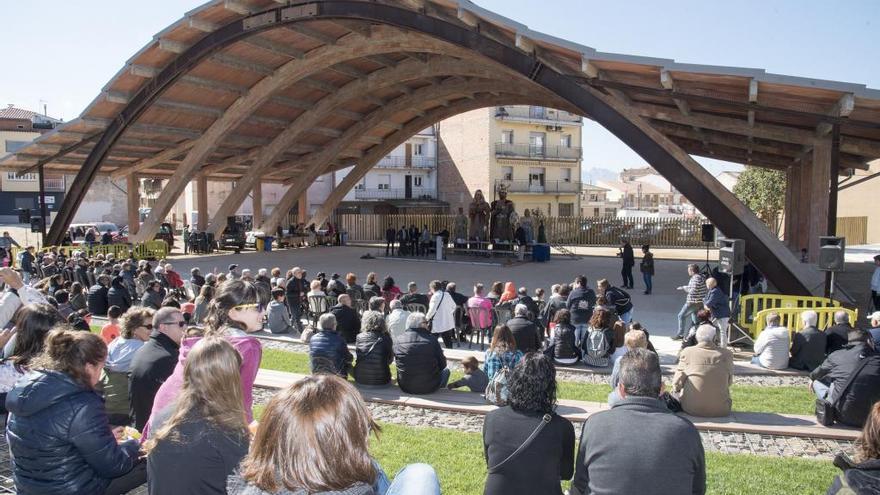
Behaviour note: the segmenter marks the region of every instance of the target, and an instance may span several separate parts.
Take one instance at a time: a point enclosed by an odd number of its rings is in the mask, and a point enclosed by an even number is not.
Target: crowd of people
[[[682,349],[669,392],[663,389],[659,358],[644,324],[634,320],[634,304],[626,291],[601,278],[592,288],[584,276],[552,286],[548,293],[508,283],[475,284],[469,297],[459,292],[454,282],[432,280],[424,293],[411,281],[402,292],[392,277],[369,273],[361,285],[355,273],[309,276],[302,268],[249,271],[231,263],[226,272],[203,274],[194,268],[186,280],[168,263],[79,256],[68,259],[52,253],[38,253],[33,262],[45,268],[41,279],[26,280],[13,269],[1,268],[0,325],[4,359],[0,367],[0,389],[8,415],[7,432],[16,487],[22,493],[122,493],[147,482],[150,493],[313,494],[440,494],[436,472],[424,463],[406,466],[391,480],[368,451],[368,439],[381,431],[348,376],[360,387],[398,386],[408,394],[428,394],[443,388],[465,388],[500,406],[485,416],[483,439],[487,471],[485,493],[562,493],[560,481],[572,479],[572,493],[705,493],[705,458],[697,429],[676,410],[703,417],[730,414],[733,359],[722,330],[730,317],[718,308],[717,286],[689,266],[688,298],[701,301],[686,304]],[[864,399],[879,390],[873,340],[865,331],[830,329],[820,333],[827,348],[819,355],[812,331],[797,333],[792,360],[813,370],[815,391],[838,406],[837,420],[848,423],[862,413],[863,445],[879,445],[880,410]],[[263,330],[298,335],[308,344],[312,375],[280,391],[266,406],[259,421],[254,421],[254,383],[262,358],[262,345],[253,333]],[[556,367],[579,363],[611,370],[610,409],[593,415],[583,425],[577,450],[573,423],[556,413]],[[464,376],[453,381],[443,349],[478,344],[483,336],[489,341],[482,367],[474,357],[463,361]],[[834,483],[850,486],[862,479],[848,474],[876,469],[877,452],[869,447],[841,463],[848,471]],[[782,348],[773,338],[773,321],[757,360],[773,364]],[[100,332],[91,332],[91,315],[108,318]],[[638,437],[630,433],[635,422],[643,426]],[[850,379],[857,365],[863,378]],[[630,470],[626,477],[618,473],[624,463]],[[874,327],[880,327],[880,314],[874,314]]]

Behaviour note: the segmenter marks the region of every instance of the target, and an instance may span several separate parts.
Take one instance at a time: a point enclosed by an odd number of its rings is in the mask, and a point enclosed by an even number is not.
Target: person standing
[[[646,244],[642,246],[643,257],[640,263],[640,270],[642,274],[645,285],[644,295],[650,295],[652,292],[652,280],[655,272],[654,267],[654,260],[653,253],[650,252],[650,246]]]
[[[576,343],[579,346],[587,333],[590,319],[596,302],[596,296],[595,292],[587,287],[587,278],[580,274],[575,280],[574,286],[568,296],[566,308],[571,312],[571,323],[575,328]]]
[[[394,256],[394,245],[396,237],[396,230],[390,223],[385,232],[386,247],[385,248],[385,256]]]
[[[622,268],[621,273],[623,281],[623,288],[628,289],[632,289],[634,285],[632,271],[634,264],[634,254],[633,249],[629,241],[625,241],[618,254],[622,259]]]
[[[453,345],[455,326],[455,317],[454,317],[456,306],[451,296],[445,292],[442,282],[435,280],[430,283],[431,296],[428,310],[426,317],[431,326],[431,334],[439,334],[447,348],[451,349]]]
[[[29,246],[19,254],[19,265],[22,275],[24,284],[29,285],[32,277],[36,272],[34,264],[36,259],[34,255],[35,248],[33,246]]]
[[[703,308],[703,301],[708,291],[703,277],[699,272],[699,266],[696,264],[688,264],[689,283],[685,286],[681,286],[676,289],[686,291],[686,300],[678,315],[678,333],[671,340],[682,340],[691,326],[696,324],[696,312]]]
[[[874,311],[880,311],[880,255],[876,255],[874,258],[875,268],[871,280],[871,292],[873,308]]]
[[[724,293],[718,286],[716,279],[712,278],[707,278],[706,283],[708,290],[707,294],[703,300],[704,308],[710,311],[714,323],[720,331],[719,340],[720,347],[726,348],[728,344],[728,324],[730,316],[730,311],[727,297]]]

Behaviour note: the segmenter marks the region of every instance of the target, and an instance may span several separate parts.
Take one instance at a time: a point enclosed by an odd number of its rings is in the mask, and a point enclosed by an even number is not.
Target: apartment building
[[[581,203],[582,117],[564,111],[536,106],[504,106],[486,108],[468,112],[446,119],[439,124],[438,139],[438,170],[440,199],[448,203],[454,212],[458,207],[467,208],[476,190],[482,190],[488,202],[496,199],[498,189],[503,186],[508,192],[508,198],[515,203],[517,212],[521,214],[527,209],[538,210],[549,216],[573,216],[581,212]]]
[[[581,217],[598,218],[616,217],[617,212],[621,207],[620,201],[613,201],[608,198],[611,189],[593,184],[583,184],[581,192],[581,208],[580,213]]]

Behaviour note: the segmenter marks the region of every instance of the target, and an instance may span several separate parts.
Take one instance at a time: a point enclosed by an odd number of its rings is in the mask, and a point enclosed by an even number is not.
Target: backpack
[[[492,379],[487,386],[485,392],[485,399],[491,404],[501,407],[508,404],[509,391],[507,385],[509,376],[511,372],[511,367],[508,362],[502,356],[502,368],[496,372]]]
[[[608,355],[611,348],[611,344],[608,340],[605,332],[600,329],[591,329],[588,336],[585,341],[585,347],[584,360],[586,364],[596,367],[607,367],[610,363]]]

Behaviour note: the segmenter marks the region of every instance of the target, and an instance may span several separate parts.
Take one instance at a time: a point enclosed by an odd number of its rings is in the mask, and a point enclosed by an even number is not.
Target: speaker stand
[[[707,278],[712,276],[711,267],[709,263],[709,259],[710,243],[706,242],[705,244],[706,248],[706,261],[704,265],[701,270],[705,277]]]

